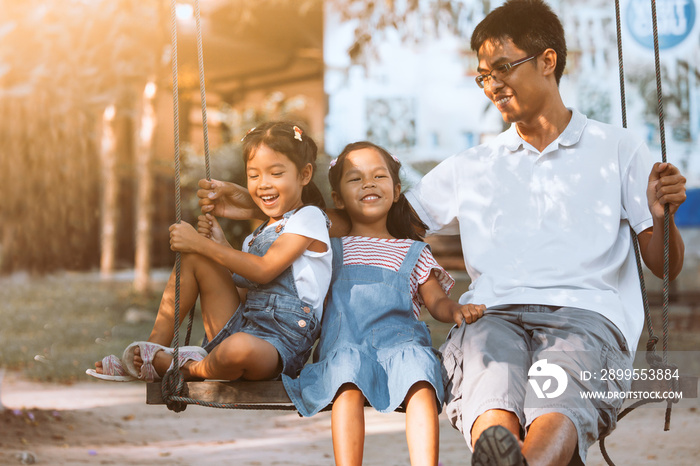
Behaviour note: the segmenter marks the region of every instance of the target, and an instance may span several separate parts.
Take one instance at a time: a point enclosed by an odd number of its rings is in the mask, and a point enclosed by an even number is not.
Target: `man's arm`
[[[247,189],[235,183],[203,179],[198,182],[199,189],[197,193],[202,214],[210,214],[215,216],[237,220],[259,219],[263,220],[267,218],[253,201]],[[340,237],[348,234],[351,224],[347,215],[343,210],[328,208],[324,210],[332,222],[330,237]]]
[[[247,189],[234,183],[215,180],[211,180],[201,179],[198,183],[199,189],[197,193],[202,214],[211,214],[217,217],[238,220],[259,219],[263,220],[267,218],[253,201]]]
[[[656,163],[649,176],[647,191],[647,198],[653,221],[653,226],[641,232],[638,236],[640,251],[645,264],[657,277],[663,277],[664,243],[663,233],[664,217],[664,205],[668,204],[670,216],[669,227],[669,250],[670,254],[669,277],[672,280],[676,278],[682,269],[684,252],[684,243],[674,220],[674,214],[686,198],[685,179],[680,173],[678,168],[668,163]]]

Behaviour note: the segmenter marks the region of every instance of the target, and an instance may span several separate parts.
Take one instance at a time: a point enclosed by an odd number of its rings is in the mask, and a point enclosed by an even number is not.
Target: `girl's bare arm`
[[[319,243],[325,251],[325,245],[318,241],[304,236],[291,233],[284,233],[273,243],[264,256],[258,256],[231,248],[228,244],[223,245],[201,235],[190,225],[186,223],[181,223],[170,226],[170,242],[172,250],[187,253],[198,253],[211,259],[227,268],[231,271],[257,283],[265,284],[276,278],[310,247],[315,250],[319,250]]]
[[[420,294],[426,307],[430,313],[436,320],[448,323],[454,323],[461,327],[462,322],[469,324],[474,322],[482,316],[486,307],[483,305],[468,304],[462,305],[449,298],[444,291],[435,275],[431,273],[430,277],[423,284],[419,285],[418,291]]]

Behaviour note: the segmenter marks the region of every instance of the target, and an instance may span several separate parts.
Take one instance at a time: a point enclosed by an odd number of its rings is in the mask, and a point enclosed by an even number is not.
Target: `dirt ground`
[[[123,383],[85,381],[68,385],[28,381],[17,372],[7,372],[1,382],[0,397],[5,409],[0,414],[0,465],[23,464],[80,465],[87,464],[132,465],[333,465],[330,432],[330,413],[322,413],[312,418],[302,418],[292,411],[235,411],[191,406],[181,413],[170,412],[165,406],[145,405],[145,385],[137,382]],[[607,442],[609,453],[618,465],[634,464],[695,465],[700,457],[700,401],[694,399],[682,401],[674,407],[671,432],[663,432],[663,407],[640,408],[621,421],[619,428]],[[404,433],[404,414],[379,414],[368,408],[365,465],[409,465]],[[451,428],[443,414],[441,418],[441,462],[442,466],[470,464],[470,454],[460,434]],[[605,464],[597,446],[590,448],[588,465]]]

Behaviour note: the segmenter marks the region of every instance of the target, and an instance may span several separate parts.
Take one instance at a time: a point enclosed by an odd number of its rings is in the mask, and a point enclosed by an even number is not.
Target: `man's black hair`
[[[557,53],[557,63],[555,71],[555,77],[558,85],[565,69],[567,52],[564,30],[559,18],[543,0],[509,0],[501,6],[490,12],[476,27],[471,38],[471,49],[477,53],[485,41],[502,41],[510,38],[516,47],[526,52],[527,56],[542,52],[549,47]]]

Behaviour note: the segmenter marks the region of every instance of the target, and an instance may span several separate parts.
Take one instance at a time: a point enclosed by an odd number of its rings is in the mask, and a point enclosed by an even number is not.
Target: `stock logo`
[[[566,389],[568,382],[568,378],[565,372],[559,365],[547,362],[547,359],[542,359],[534,363],[530,368],[528,372],[528,380],[538,398],[555,398],[561,395]],[[553,389],[552,380],[556,380],[556,385]],[[542,380],[542,385],[540,385],[540,380]]]
[[[659,0],[656,6],[659,48],[664,49],[671,48],[685,41],[690,35],[695,24],[697,11],[696,6],[696,0]],[[629,0],[627,11],[627,26],[635,41],[647,48],[653,49],[653,28],[650,2],[646,0]]]

